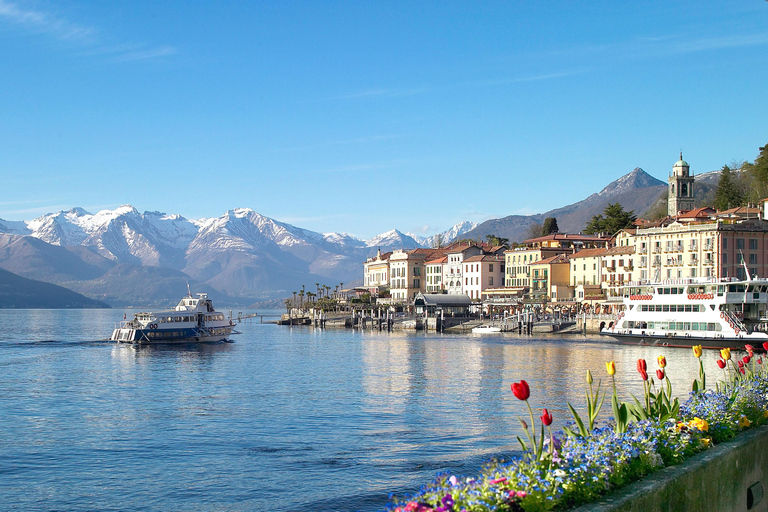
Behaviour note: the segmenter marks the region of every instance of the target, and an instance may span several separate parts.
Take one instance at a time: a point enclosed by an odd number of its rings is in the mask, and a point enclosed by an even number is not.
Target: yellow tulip
[[[708,431],[708,423],[706,420],[696,417],[694,419],[689,422],[689,425],[699,430],[700,431],[704,432]]]
[[[609,376],[610,375],[614,375],[616,371],[615,365],[614,361],[604,363],[606,364],[606,370]]]
[[[696,345],[692,347],[693,352],[695,356],[695,357],[700,358],[702,354],[702,345]]]
[[[661,368],[665,368],[666,366],[666,361],[665,356],[661,355],[657,357],[657,359],[659,367]]]
[[[722,348],[720,352],[722,359],[726,361],[730,360],[731,358],[730,348]]]
[[[593,382],[593,378],[590,370],[588,368],[587,373],[587,382],[590,386]]]

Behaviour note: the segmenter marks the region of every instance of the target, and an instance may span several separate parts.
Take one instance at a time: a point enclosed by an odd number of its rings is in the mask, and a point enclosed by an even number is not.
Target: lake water
[[[522,433],[517,417],[528,417],[527,408],[510,393],[510,384],[524,378],[531,386],[531,403],[538,417],[543,406],[553,412],[557,431],[567,418],[567,401],[583,409],[586,369],[608,384],[604,361],[616,360],[620,389],[641,396],[643,387],[635,368],[637,358],[646,358],[651,371],[659,354],[666,355],[671,378],[679,394],[685,394],[699,368],[690,350],[617,345],[596,338],[414,334],[292,328],[254,322],[239,323],[235,344],[134,347],[104,342],[123,310],[0,310],[0,508],[5,510],[288,511],[371,511],[384,509],[390,492],[413,492],[441,471],[474,476],[485,459],[518,450],[514,436]],[[703,356],[712,380],[716,378],[715,351]]]

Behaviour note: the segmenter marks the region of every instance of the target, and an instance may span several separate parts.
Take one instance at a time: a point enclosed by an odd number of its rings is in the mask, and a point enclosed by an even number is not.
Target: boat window
[[[662,311],[665,312],[669,312],[669,305],[662,305]]]
[[[685,312],[691,312],[693,311],[692,306],[693,305],[687,304],[685,306]]]
[[[717,324],[713,323],[707,323],[707,330],[710,331],[715,331],[720,330],[719,327],[721,327]]]

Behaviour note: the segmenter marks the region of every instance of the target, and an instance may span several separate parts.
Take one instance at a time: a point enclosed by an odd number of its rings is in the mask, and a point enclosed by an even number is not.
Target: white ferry
[[[110,341],[138,344],[202,342],[216,342],[225,341],[230,334],[238,334],[234,329],[234,323],[231,318],[225,318],[224,314],[215,311],[211,301],[205,293],[200,293],[197,298],[193,298],[191,294],[183,298],[173,310],[154,312],[137,312],[132,320],[120,322],[113,331]]]
[[[768,280],[764,279],[707,278],[670,280],[653,283],[630,283],[622,288],[624,310],[617,314],[616,320],[601,328],[600,334],[611,336],[621,341],[628,341],[685,347],[700,345],[706,348],[743,348],[746,343],[759,348],[768,340]]]

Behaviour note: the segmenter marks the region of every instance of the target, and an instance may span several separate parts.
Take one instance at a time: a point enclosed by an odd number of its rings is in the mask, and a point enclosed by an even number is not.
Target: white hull
[[[471,332],[475,334],[482,334],[501,333],[502,331],[500,327],[483,325],[483,326],[474,327]]]

